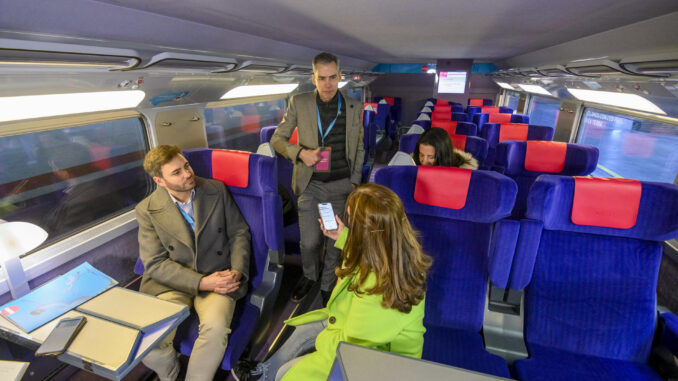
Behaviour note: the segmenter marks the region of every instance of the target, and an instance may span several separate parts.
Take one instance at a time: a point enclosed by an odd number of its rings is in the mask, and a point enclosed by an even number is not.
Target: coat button
[[[171,245],[169,245],[168,248],[171,252],[172,251],[174,250],[174,247]]]
[[[218,228],[218,233],[222,233],[223,231],[223,229],[222,228]]]
[[[329,319],[329,323],[331,324],[335,324],[336,322],[336,318],[333,316],[332,315]]]
[[[217,251],[217,255],[220,255],[220,257],[223,253],[223,251]]]

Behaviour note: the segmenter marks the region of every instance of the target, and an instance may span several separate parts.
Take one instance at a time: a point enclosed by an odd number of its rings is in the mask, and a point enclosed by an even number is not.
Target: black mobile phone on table
[[[56,326],[35,353],[36,356],[54,356],[64,353],[86,322],[86,318],[83,316],[73,318],[65,318],[60,320]]]

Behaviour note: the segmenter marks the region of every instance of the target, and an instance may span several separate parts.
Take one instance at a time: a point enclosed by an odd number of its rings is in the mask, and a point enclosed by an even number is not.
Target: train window
[[[504,106],[512,109],[513,111],[514,109],[516,113],[519,113],[518,108],[520,99],[520,95],[519,93],[507,91],[505,94],[504,102]]]
[[[549,126],[555,128],[556,126],[560,108],[560,100],[536,96],[532,96],[529,105],[529,112],[530,124]]]
[[[142,164],[147,145],[142,121],[138,118],[125,119],[25,134],[0,137],[0,196],[0,219],[7,221],[27,221],[43,227],[50,235],[44,246],[89,227],[102,220],[130,209],[153,189],[150,180],[144,173]]]
[[[678,170],[678,153],[675,149],[678,145],[678,126],[595,109],[587,108],[583,115],[579,131],[578,142],[599,147],[600,153],[597,170],[592,174],[596,176],[632,178],[644,181],[653,181],[673,183]]]
[[[260,142],[259,133],[261,127],[276,125],[281,121],[287,104],[284,99],[260,102],[216,108],[205,109],[205,125],[208,144],[209,148],[234,149],[255,152]]]

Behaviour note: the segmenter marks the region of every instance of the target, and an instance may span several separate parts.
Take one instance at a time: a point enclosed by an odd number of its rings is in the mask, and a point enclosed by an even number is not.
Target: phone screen
[[[76,318],[66,318],[59,321],[59,322],[35,353],[36,356],[52,356],[61,354],[66,350],[86,321],[85,317],[81,316]]]
[[[321,217],[323,224],[326,230],[335,230],[339,227],[336,222],[335,215],[331,203],[319,203],[318,205],[320,217]]]

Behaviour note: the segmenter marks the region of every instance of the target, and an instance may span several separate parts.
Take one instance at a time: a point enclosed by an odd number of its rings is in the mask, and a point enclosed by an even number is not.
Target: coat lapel
[[[215,209],[218,204],[218,194],[216,190],[202,179],[196,176],[196,191],[194,201],[194,208],[196,224],[196,237],[199,237],[202,231],[205,227]]]
[[[308,104],[307,111],[309,114],[309,118],[311,121],[311,125],[312,129],[311,133],[312,137],[312,143],[308,148],[314,147],[318,147],[319,136],[318,127],[318,112],[316,100],[317,90],[315,90],[311,95]]]
[[[172,201],[167,190],[163,188],[158,187],[151,196],[152,198],[148,208],[149,215],[155,224],[177,239],[188,247],[195,250],[193,238],[189,229],[177,207]]]
[[[339,283],[336,285],[331,295],[327,305],[329,306],[340,293],[349,286],[350,283],[353,278],[353,276],[347,276],[345,277],[340,279]]]
[[[354,107],[350,107],[353,105],[349,101],[347,95],[340,91],[342,97],[346,104],[346,135],[345,148],[346,154],[345,152],[347,158],[351,158],[349,150],[351,139],[350,135],[354,132],[349,128],[351,125],[356,111]]]

